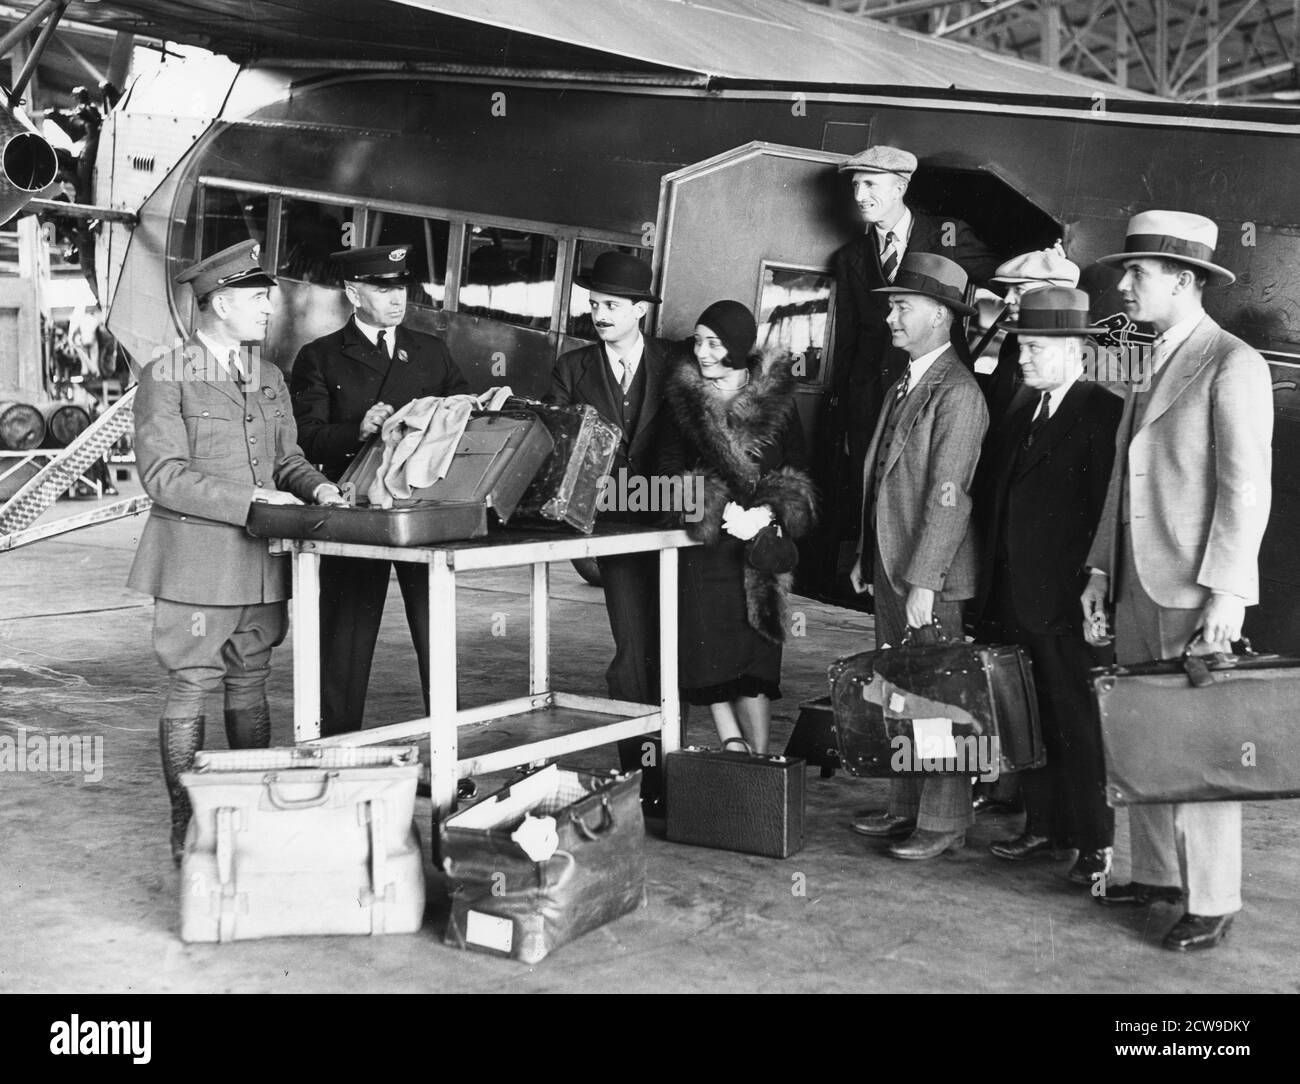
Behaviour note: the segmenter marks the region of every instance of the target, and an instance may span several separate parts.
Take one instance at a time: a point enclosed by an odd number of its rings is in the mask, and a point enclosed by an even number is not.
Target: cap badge
[[[398,248],[389,253],[388,259],[393,262],[401,262],[407,257],[407,249],[403,248]]]
[[[254,243],[250,255],[252,260],[256,261],[260,259],[260,243]]]

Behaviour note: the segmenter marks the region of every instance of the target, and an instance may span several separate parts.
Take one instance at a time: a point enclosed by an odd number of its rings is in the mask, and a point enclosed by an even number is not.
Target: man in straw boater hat
[[[1196,214],[1155,209],[1131,218],[1123,251],[1100,261],[1124,267],[1118,290],[1132,319],[1152,324],[1159,336],[1152,348],[1150,384],[1131,386],[1119,426],[1115,460],[1100,524],[1087,559],[1092,573],[1082,598],[1085,621],[1104,629],[1105,603],[1115,600],[1115,657],[1120,664],[1178,657],[1200,629],[1200,650],[1224,650],[1241,635],[1245,608],[1258,602],[1258,555],[1271,504],[1272,391],[1268,366],[1257,351],[1224,330],[1203,311],[1202,294],[1206,283],[1231,284],[1235,276],[1213,261],[1218,229],[1212,220]],[[1211,948],[1221,942],[1241,904],[1241,806],[1237,801],[1130,806],[1131,883],[1107,886],[1098,901],[1111,906],[1186,902],[1186,911],[1166,936],[1163,945],[1174,950]]]
[[[971,487],[989,419],[983,395],[949,341],[954,318],[974,312],[963,300],[968,276],[957,264],[939,255],[913,252],[904,256],[893,284],[880,290],[887,298],[892,342],[907,353],[908,364],[889,392],[865,459],[863,510],[858,557],[850,575],[855,590],[874,592],[876,644],[898,646],[909,628],[922,628],[937,620],[948,637],[962,636],[962,600],[973,597],[977,582],[975,534],[971,520]],[[851,826],[859,833],[877,838],[909,837],[888,848],[893,857],[926,860],[963,844],[966,830],[973,818],[969,775],[933,775],[892,779],[888,810],[858,815]]]
[[[277,281],[259,266],[259,245],[250,240],[207,257],[179,274],[175,281],[191,285],[198,309],[196,330],[179,355],[157,357],[142,373],[135,405],[135,452],[142,486],[154,502],[130,572],[129,586],[155,597],[153,645],[170,679],[159,730],[163,769],[171,804],[172,857],[179,862],[192,809],[180,778],[204,743],[206,695],[223,689],[227,739],[232,748],[266,748],[272,728],[266,694],[272,649],[284,639],[288,627],[289,561],[269,554],[266,542],[250,537],[244,528],[253,504],[343,503],[337,487],[308,463],[299,447],[289,395],[279,368],[249,355],[244,344],[262,341],[272,309],[270,289]]]
[[[644,335],[640,326],[651,305],[661,300],[652,289],[653,271],[647,263],[629,254],[608,250],[597,257],[590,271],[575,276],[575,285],[588,291],[591,316],[599,342],[567,352],[556,361],[548,400],[560,406],[589,404],[620,430],[620,442],[611,470],[613,476],[652,477],[657,438],[664,413],[663,397],[672,359],[670,344]],[[606,675],[610,698],[639,703],[657,703],[660,697],[658,673],[658,568],[655,554],[628,554],[597,559],[616,651]],[[625,771],[642,770],[642,804],[648,815],[662,816],[662,777],[658,751],[649,747],[649,738],[630,738],[619,742],[620,764]],[[602,516],[608,522],[655,523],[660,513],[612,509]]]
[[[1086,579],[1085,559],[1105,501],[1122,401],[1087,375],[1085,352],[1089,338],[1106,330],[1090,326],[1088,294],[1064,286],[1044,286],[1018,299],[1018,319],[1003,325],[1017,354],[1027,396],[1011,412],[985,449],[975,507],[982,538],[980,589],[972,606],[978,641],[1020,644],[1032,659],[1047,766],[1019,774],[1027,816],[1021,836],[992,844],[990,851],[1003,860],[1022,861],[1064,856],[1069,847],[1079,852],[1067,879],[1086,888],[1109,873],[1115,821],[1105,799],[1105,775],[1100,732],[1086,682],[1089,669],[1110,663],[1110,650],[1085,641],[1076,602]]]

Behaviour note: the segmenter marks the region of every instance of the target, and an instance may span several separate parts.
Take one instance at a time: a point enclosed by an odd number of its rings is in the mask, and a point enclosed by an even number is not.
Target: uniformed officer
[[[441,339],[403,327],[411,278],[407,266],[408,245],[388,245],[334,252],[354,314],[339,330],[303,346],[294,364],[290,383],[295,414],[304,452],[332,480],[337,481],[353,458],[393,412],[417,398],[468,393],[469,387]],[[388,590],[391,561],[324,557],[320,569],[322,735],[331,735],[361,728],[372,661]],[[396,571],[417,656],[426,707],[428,702],[428,600],[426,564],[397,563]]]
[[[179,779],[203,744],[205,695],[224,687],[226,733],[231,748],[266,748],[271,735],[266,690],[271,651],[287,634],[290,579],[287,559],[271,556],[266,543],[252,538],[244,530],[253,504],[343,503],[337,487],[307,462],[299,447],[287,389],[279,369],[245,347],[265,338],[275,280],[258,265],[259,245],[250,240],[204,259],[177,276],[177,283],[190,283],[198,306],[197,328],[187,343],[151,362],[142,374],[135,403],[135,452],[142,485],[154,502],[129,575],[128,586],[154,596],[154,648],[170,679],[159,731],[163,768],[172,807],[172,857],[179,861],[191,807]]]

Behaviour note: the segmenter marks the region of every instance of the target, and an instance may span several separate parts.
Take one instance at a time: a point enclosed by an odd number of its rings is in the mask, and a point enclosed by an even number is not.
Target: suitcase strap
[[[396,885],[388,880],[388,861],[386,835],[386,807],[384,802],[371,800],[358,806],[359,815],[364,822],[368,822],[370,849],[370,886],[362,889],[359,901],[362,907],[369,908],[371,917],[371,936],[386,933],[388,907],[396,903]]]
[[[234,872],[234,834],[239,828],[239,811],[233,807],[221,807],[216,810],[216,853],[219,888],[214,894],[213,907],[217,911],[218,923],[218,942],[233,941],[236,914],[241,910],[247,911],[247,899],[236,892]]]

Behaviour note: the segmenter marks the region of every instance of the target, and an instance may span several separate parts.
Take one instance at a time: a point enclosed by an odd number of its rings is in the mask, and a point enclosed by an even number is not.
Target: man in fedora
[[[189,283],[196,301],[198,326],[180,352],[156,357],[142,372],[134,407],[135,453],[142,485],[154,502],[140,539],[127,585],[155,597],[153,645],[170,679],[159,730],[164,775],[171,803],[172,858],[179,862],[192,809],[180,778],[204,744],[206,695],[223,690],[226,735],[231,748],[267,748],[272,725],[266,693],[271,653],[288,631],[289,561],[270,555],[266,543],[250,537],[244,528],[253,504],[343,503],[337,487],[312,467],[299,449],[289,395],[279,369],[246,349],[265,337],[275,279],[259,266],[259,244],[250,240],[205,258],[177,275],[176,283]]]
[[[851,177],[855,202],[865,226],[865,231],[837,251],[832,260],[836,283],[834,369],[830,405],[832,434],[837,442],[847,439],[848,459],[842,514],[855,523],[865,449],[886,397],[885,392],[898,377],[908,360],[886,328],[887,297],[878,290],[893,283],[906,253],[936,253],[959,265],[976,286],[984,285],[999,263],[997,255],[984,245],[965,222],[954,217],[929,215],[909,208],[903,199],[918,164],[916,156],[906,150],[884,145],[869,147],[844,161],[838,169]],[[954,320],[953,343],[962,361],[969,364],[962,323]],[[832,524],[827,527],[835,538],[841,533]]]
[[[338,480],[351,461],[394,412],[416,398],[468,393],[468,386],[442,339],[404,327],[411,276],[407,266],[408,245],[385,245],[333,252],[354,315],[338,330],[303,346],[294,362],[290,384],[303,452],[332,480]],[[326,557],[321,560],[320,579],[322,736],[361,729],[373,656],[389,588],[391,561]],[[428,598],[426,565],[397,562],[396,573],[417,658],[423,695],[428,704]]]
[[[610,250],[599,255],[590,271],[575,276],[575,283],[589,292],[590,311],[599,342],[563,354],[557,361],[548,400],[558,405],[589,404],[620,430],[620,443],[611,471],[650,477],[654,468],[653,458],[671,355],[669,344],[643,335],[640,325],[651,304],[661,300],[653,291],[651,266],[630,255]],[[658,568],[656,554],[632,554],[597,559],[616,651],[606,675],[610,698],[641,703],[658,703]],[[642,769],[642,804],[651,815],[662,815],[659,754],[646,739],[634,738],[619,742],[620,763],[624,771]],[[604,514],[605,521],[654,523],[658,514],[614,511]]]
[[[1152,325],[1159,336],[1152,348],[1150,381],[1131,386],[1120,422],[1115,459],[1099,527],[1086,561],[1093,571],[1082,597],[1085,621],[1104,624],[1106,601],[1115,602],[1115,652],[1119,664],[1178,657],[1200,629],[1200,650],[1226,650],[1241,634],[1245,609],[1258,601],[1258,553],[1270,510],[1273,406],[1269,368],[1259,353],[1206,316],[1201,301],[1206,283],[1232,284],[1235,275],[1213,261],[1218,229],[1211,219],[1184,212],[1147,210],[1129,221],[1124,251],[1101,259],[1124,268],[1118,289],[1129,317]],[[1176,950],[1211,948],[1221,942],[1241,905],[1241,806],[1236,801],[1130,807],[1131,883],[1107,886],[1099,901],[1110,906],[1186,902],[1186,911],[1164,938],[1164,947]]]
[[[1110,663],[1111,651],[1085,641],[1076,601],[1087,576],[1085,558],[1105,501],[1122,402],[1087,372],[1089,338],[1105,330],[1089,326],[1089,296],[1081,290],[1047,284],[1017,299],[1018,319],[1003,325],[1018,353],[1026,397],[986,445],[974,509],[982,540],[980,589],[972,605],[977,641],[1020,644],[1032,659],[1047,766],[1019,774],[1027,817],[1020,836],[991,845],[993,855],[1012,862],[1063,856],[1067,848],[1078,848],[1078,857],[1066,878],[1086,888],[1109,874],[1114,817],[1105,800],[1105,775],[1100,733],[1087,686],[1088,669]]]
[[[949,638],[962,635],[962,602],[975,594],[977,570],[970,492],[988,420],[983,394],[951,345],[951,326],[956,316],[974,313],[964,300],[967,274],[951,259],[915,251],[904,256],[892,286],[879,288],[888,305],[887,323],[894,343],[910,360],[890,390],[865,459],[863,512],[858,557],[850,575],[856,592],[873,591],[877,646],[899,646],[908,630],[938,622]],[[909,837],[888,849],[896,858],[924,860],[961,845],[972,817],[970,776],[936,774],[893,778],[888,810],[857,816],[851,825],[856,832],[878,838]]]

